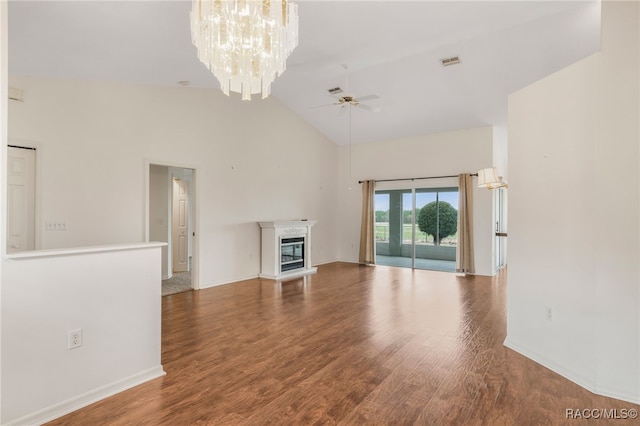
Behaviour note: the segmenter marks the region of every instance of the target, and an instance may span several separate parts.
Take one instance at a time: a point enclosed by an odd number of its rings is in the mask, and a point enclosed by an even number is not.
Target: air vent
[[[23,100],[23,91],[19,89],[11,87],[9,87],[8,94],[8,99],[22,102]]]
[[[459,57],[457,56],[452,56],[454,57],[445,58],[440,60],[443,66],[447,66],[459,64],[461,62]]]
[[[329,94],[338,94],[343,92],[343,91],[340,87],[336,87],[334,88],[328,89]]]

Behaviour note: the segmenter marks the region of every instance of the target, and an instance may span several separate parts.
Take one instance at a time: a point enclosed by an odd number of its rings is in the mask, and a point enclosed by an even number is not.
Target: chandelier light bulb
[[[191,28],[192,40],[197,49],[198,57],[210,70],[220,83],[222,91],[228,96],[230,92],[242,93],[242,100],[250,100],[252,94],[262,93],[263,99],[270,95],[272,81],[286,70],[286,60],[298,43],[298,15],[297,4],[284,0],[193,0],[191,14]]]

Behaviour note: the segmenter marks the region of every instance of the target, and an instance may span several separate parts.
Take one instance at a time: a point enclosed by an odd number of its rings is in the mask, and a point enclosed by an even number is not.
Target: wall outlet
[[[47,231],[66,231],[67,229],[67,222],[65,221],[59,221],[61,222],[55,221],[48,221],[46,222],[45,223],[45,227]]]
[[[75,329],[77,330],[72,330],[68,331],[68,349],[73,349],[82,346],[82,329]]]
[[[551,307],[547,306],[545,306],[545,319],[548,321],[553,321],[553,310]]]

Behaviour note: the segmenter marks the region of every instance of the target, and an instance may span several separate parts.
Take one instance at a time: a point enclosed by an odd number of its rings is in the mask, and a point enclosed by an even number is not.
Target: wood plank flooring
[[[528,425],[635,424],[630,420],[566,419],[566,408],[636,409],[640,407],[593,394],[503,346],[506,331],[505,314],[506,283],[504,277],[460,277],[453,274],[379,266],[370,267],[341,263],[320,266],[316,275],[281,283],[256,279],[163,298],[162,362],[167,375],[129,390],[53,421],[49,425],[301,425],[324,424],[359,425]]]

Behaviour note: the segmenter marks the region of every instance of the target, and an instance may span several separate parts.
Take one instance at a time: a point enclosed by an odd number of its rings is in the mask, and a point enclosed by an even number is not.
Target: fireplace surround
[[[317,268],[312,267],[311,258],[311,228],[318,221],[306,220],[282,221],[259,222],[261,230],[261,268],[260,277],[278,280],[290,278],[317,272]]]

